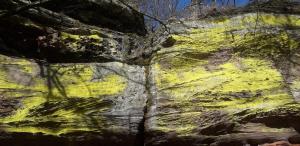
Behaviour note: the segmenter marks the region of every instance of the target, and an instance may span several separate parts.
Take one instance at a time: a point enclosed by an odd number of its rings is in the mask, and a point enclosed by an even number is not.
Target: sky
[[[179,8],[183,8],[188,5],[191,1],[192,0],[180,0],[179,7]],[[236,5],[239,6],[244,6],[250,1],[248,0],[236,0]],[[210,0],[205,0],[205,3],[209,3]],[[220,3],[221,3],[221,0],[216,0]],[[233,0],[230,1],[233,2]]]

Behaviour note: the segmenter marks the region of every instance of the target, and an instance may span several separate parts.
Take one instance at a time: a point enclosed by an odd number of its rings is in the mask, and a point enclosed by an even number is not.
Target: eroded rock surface
[[[151,65],[151,100],[149,104],[146,119],[146,146],[163,146],[170,145],[175,146],[222,145],[243,145],[247,144],[256,145],[282,140],[290,140],[294,143],[299,143],[299,139],[292,138],[299,136],[300,108],[298,91],[299,65],[297,59],[299,55],[299,39],[300,15],[284,15],[268,13],[255,14],[251,13],[227,18],[225,17],[200,21],[188,21],[171,24],[172,32],[172,38],[176,40],[175,44],[162,49],[154,55]]]
[[[195,146],[209,145],[232,146],[274,144],[300,144],[300,49],[300,17],[297,7],[274,11],[264,10],[264,12],[286,13],[282,14],[266,13],[261,12],[235,15],[199,20],[187,20],[170,23],[171,33],[169,38],[163,37],[167,34],[165,30],[145,37],[142,15],[114,0],[54,0],[46,5],[25,10],[18,14],[0,20],[0,53],[5,55],[0,55],[0,146],[56,145],[81,146]],[[28,0],[15,1],[3,0],[0,4],[0,10],[13,10],[22,4],[31,4]],[[291,6],[289,2],[282,7]],[[157,46],[162,40],[167,40]]]
[[[0,44],[5,46],[1,46],[0,51],[7,54],[11,55],[37,59],[55,63],[66,62],[74,63],[75,62],[106,62],[111,61],[128,62],[142,56],[147,39],[143,36],[146,34],[143,16],[124,5],[117,0],[75,0],[68,0],[64,1],[56,0],[52,0],[38,8],[28,9],[17,15],[13,15],[8,17],[0,17]],[[32,4],[27,0],[14,2],[10,0],[0,1],[0,5],[5,5],[5,8],[0,7],[0,9],[4,11],[18,9],[20,6]]]
[[[47,9],[53,10],[57,12],[63,13],[82,22],[89,24],[95,25],[104,28],[108,28],[119,31],[124,32],[139,33],[137,34],[146,35],[146,30],[144,26],[144,22],[142,14],[140,14],[122,4],[120,0],[66,0],[62,2],[58,0],[54,0],[49,4],[47,4]],[[130,5],[134,6],[135,1]],[[129,2],[134,0],[129,0]],[[80,7],[77,6],[80,5]]]
[[[0,110],[0,127],[1,131],[0,138],[0,145],[96,145],[136,145],[139,141],[139,130],[142,123],[144,113],[143,112],[146,101],[144,67],[132,66],[116,62],[104,63],[74,64],[48,64],[36,63],[31,60],[13,58],[1,55],[0,84],[1,99]]]

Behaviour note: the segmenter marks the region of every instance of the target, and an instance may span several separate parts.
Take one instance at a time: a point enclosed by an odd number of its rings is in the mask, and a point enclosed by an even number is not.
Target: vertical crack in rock
[[[146,117],[148,109],[148,104],[149,100],[151,97],[150,87],[151,87],[149,80],[149,78],[150,66],[145,66],[145,80],[146,78],[145,86],[145,90],[147,97],[145,106],[143,110],[144,113],[143,118],[140,123],[138,128],[137,141],[136,145],[139,146],[144,146],[145,144],[145,127]]]

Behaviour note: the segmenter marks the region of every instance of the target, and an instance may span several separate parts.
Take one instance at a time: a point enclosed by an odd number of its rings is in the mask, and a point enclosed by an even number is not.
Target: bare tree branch
[[[133,10],[133,11],[143,15],[144,16],[145,16],[154,20],[158,22],[162,25],[163,25],[167,32],[168,31],[169,33],[169,29],[165,23],[161,20],[155,17],[149,15],[145,13],[143,13],[137,10],[122,0],[117,0],[120,2],[130,9]]]

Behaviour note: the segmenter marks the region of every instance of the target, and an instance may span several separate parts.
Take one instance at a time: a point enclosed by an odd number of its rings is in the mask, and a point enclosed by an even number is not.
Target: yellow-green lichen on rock
[[[52,85],[54,86],[51,90],[54,96],[58,97],[60,96],[71,97],[75,97],[86,98],[103,96],[108,95],[116,95],[123,92],[126,87],[126,83],[125,79],[120,76],[115,74],[111,74],[107,75],[100,81],[93,81],[94,71],[93,67],[88,65],[75,65],[77,64],[69,66],[51,66],[47,69],[50,70],[50,78],[56,80],[55,78],[58,78],[57,84],[62,84],[60,85]],[[57,86],[63,86],[61,88]]]
[[[211,29],[206,30],[196,29],[192,29],[187,33],[190,35],[174,35],[173,37],[176,41],[177,39],[177,44],[174,48],[182,49],[186,49],[186,51],[192,51],[196,50],[198,52],[207,53],[215,51],[218,51],[219,47],[229,47],[230,43],[228,43],[233,41],[230,35],[228,35],[225,33],[225,28],[213,28]]]
[[[258,114],[271,113],[275,110],[295,103],[295,99],[290,92],[290,88],[283,71],[279,67],[279,60],[283,61],[288,55],[299,50],[299,42],[291,30],[286,30],[286,26],[293,28],[299,27],[299,15],[285,15],[261,13],[257,18],[257,14],[248,14],[235,16],[214,21],[213,19],[198,21],[187,21],[183,27],[191,26],[184,32],[175,32],[172,36],[176,41],[174,46],[162,49],[155,54],[152,61],[151,70],[152,77],[154,98],[152,102],[149,120],[147,124],[150,125],[149,131],[174,132],[182,136],[188,136],[196,135],[213,125],[212,119],[216,119],[219,113],[225,116],[221,116],[220,122],[223,118],[232,123],[243,121],[245,117],[252,117],[254,120]],[[274,28],[274,30],[266,30],[265,27]],[[293,111],[299,111],[299,108],[294,108]],[[176,23],[175,28],[180,27]],[[230,129],[226,131],[230,134]],[[292,85],[296,86],[295,81]],[[184,122],[180,121],[184,118]]]
[[[278,32],[266,31],[265,27],[299,27],[300,17],[295,15],[277,15],[262,13],[257,18],[256,14],[249,14],[238,16],[231,18],[224,18],[225,20],[220,23],[219,21],[215,22],[211,20],[207,21],[193,22],[200,24],[201,28],[197,29],[196,28],[188,29],[187,28],[187,32],[181,34],[171,35],[177,41],[175,46],[171,48],[170,52],[180,51],[184,52],[211,53],[215,52],[221,49],[228,48],[242,48],[248,46],[247,51],[253,51],[248,53],[248,55],[255,55],[254,51],[264,51],[265,52],[257,53],[259,55],[276,55],[280,54],[281,48],[292,50],[298,49],[299,45],[299,41],[295,40],[288,32],[282,30]],[[274,23],[267,23],[271,21]],[[165,52],[169,52],[166,49]],[[248,32],[246,31],[248,28]]]
[[[131,124],[116,117],[114,124],[110,122],[110,118],[103,115],[109,115],[111,111],[115,111],[119,112],[120,116],[127,116],[128,110],[141,108],[142,112],[144,96],[143,85],[144,79],[138,77],[143,75],[143,69],[138,67],[125,65],[121,63],[87,64],[61,64],[39,65],[31,60],[13,58],[1,55],[0,84],[1,100],[7,104],[11,102],[18,105],[16,109],[12,109],[9,114],[2,115],[0,109],[0,128],[7,132],[24,133],[41,133],[45,135],[53,135],[57,136],[74,132],[80,132],[91,131],[100,133],[104,130],[116,129],[123,130],[128,129],[127,124]],[[125,97],[124,103],[128,100],[134,103],[135,99],[141,102],[126,107],[118,100],[119,95]],[[136,88],[140,90],[132,94],[127,93],[130,88]],[[124,75],[124,70],[132,70]],[[131,77],[136,75],[137,78]],[[140,84],[134,82],[139,82]]]
[[[101,38],[98,34],[84,35],[72,34],[64,32],[61,32],[60,35],[62,40],[70,39],[74,41],[80,41],[82,39],[93,39],[95,41],[100,43],[103,39],[104,38]]]
[[[292,87],[291,85],[292,89],[297,90],[295,89],[300,89],[300,80],[296,80],[292,82]]]
[[[59,37],[60,35],[58,42],[62,43],[65,46],[70,50],[68,51],[84,51],[82,48],[84,43],[88,43],[92,44],[96,46],[103,46],[103,41],[104,39],[97,34],[83,35],[67,33],[68,32],[63,32],[59,33]]]

